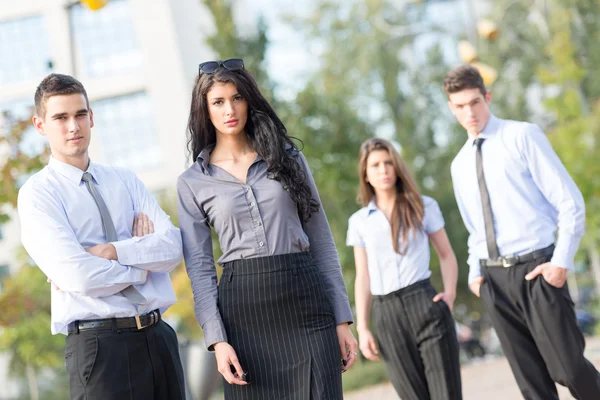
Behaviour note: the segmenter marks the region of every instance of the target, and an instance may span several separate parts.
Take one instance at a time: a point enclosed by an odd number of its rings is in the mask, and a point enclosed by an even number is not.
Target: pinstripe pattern
[[[459,357],[459,349],[453,320],[447,305],[442,301],[435,304],[432,300],[436,292],[427,279],[383,296],[374,296],[373,313],[374,325],[381,354],[386,363],[388,374],[395,389],[403,400],[453,400],[462,399]]]
[[[316,399],[342,399],[341,361],[333,313],[322,283],[322,279],[308,252],[238,260],[225,264],[219,287],[219,308],[230,343],[236,351],[241,365],[248,374],[249,386],[225,385],[225,399],[245,399],[254,400],[277,399],[301,400]]]

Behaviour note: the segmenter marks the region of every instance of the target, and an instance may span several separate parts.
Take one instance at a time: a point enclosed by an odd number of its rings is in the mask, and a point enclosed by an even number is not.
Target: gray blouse
[[[217,263],[222,264],[233,260],[309,251],[324,280],[337,323],[352,322],[352,316],[342,275],[340,261],[330,228],[322,207],[304,225],[298,216],[296,204],[278,181],[268,179],[266,162],[257,156],[249,168],[245,184],[224,170],[208,162],[214,145],[204,149],[194,164],[181,174],[177,182],[179,222],[183,241],[183,249],[187,272],[191,281],[195,305],[195,314],[203,330],[206,344],[210,350],[215,343],[228,340],[217,306],[217,278],[213,255],[210,226],[216,230],[223,254]],[[306,175],[313,197],[320,202],[317,190],[305,158],[300,151],[293,151]]]

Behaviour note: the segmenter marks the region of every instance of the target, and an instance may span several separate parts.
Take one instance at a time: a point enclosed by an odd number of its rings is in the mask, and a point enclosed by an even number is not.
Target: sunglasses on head
[[[239,70],[244,69],[244,63],[242,59],[238,58],[233,58],[222,61],[209,61],[199,64],[199,73],[211,74],[218,70],[221,67],[231,71]]]

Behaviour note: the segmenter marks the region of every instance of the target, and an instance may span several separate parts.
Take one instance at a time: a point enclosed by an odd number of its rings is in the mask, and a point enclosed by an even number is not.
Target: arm
[[[343,278],[338,254],[328,222],[313,178],[305,158],[301,152],[298,156],[298,161],[305,174],[314,199],[321,204],[317,213],[313,213],[309,221],[304,225],[304,229],[309,239],[310,245],[310,251],[315,263],[323,277],[326,290],[331,299],[331,303],[337,324],[352,323],[353,319]]]
[[[555,251],[551,261],[552,265],[570,270],[572,270],[574,257],[585,228],[585,204],[581,193],[554,151],[544,133],[535,125],[531,131],[521,135],[523,155],[528,165],[533,180],[540,191],[558,213],[558,232]]]
[[[453,304],[456,297],[456,287],[458,274],[458,270],[456,258],[444,228],[442,228],[435,232],[428,235],[431,242],[437,254],[440,261],[440,267],[442,274],[444,289],[444,293],[439,293],[434,297],[434,301],[444,300],[448,305],[451,311],[453,308]]]
[[[141,181],[132,172],[129,177],[125,175],[123,178],[132,195],[136,212],[146,214],[154,226],[154,232],[143,236],[135,236],[135,231],[132,238],[110,243],[115,247],[118,261],[122,264],[154,272],[170,272],[178,265],[182,257],[182,246],[181,233],[171,222],[170,218],[160,207]]]
[[[468,244],[468,255],[467,263],[469,266],[468,283],[471,291],[479,297],[479,290],[480,286],[483,282],[483,278],[481,275],[481,269],[479,259],[475,256],[473,247],[474,245],[473,234],[473,230],[469,220],[467,211],[461,198],[458,188],[459,175],[456,170],[455,172],[456,164],[452,163],[451,172],[455,197],[461,217],[466,228],[469,233]]]
[[[359,337],[360,347],[361,351],[366,358],[370,360],[375,361],[379,359],[377,346],[374,338],[369,328],[370,316],[372,297],[370,289],[370,281],[368,269],[368,263],[366,251],[364,247],[360,247],[354,246],[354,256],[356,269],[355,290],[355,297],[357,321],[357,329]]]
[[[207,217],[197,202],[191,190],[185,181],[180,177],[177,182],[178,200],[178,211],[183,243],[183,251],[187,273],[190,279],[194,296],[194,306],[196,317],[203,330],[205,342],[210,351],[216,343],[227,341],[227,335],[217,305],[218,294],[217,289],[217,276],[213,258],[211,232],[208,224]]]
[[[64,292],[72,292],[82,296],[99,297],[110,296],[133,284],[143,284],[146,280],[147,272],[136,268],[122,265],[116,261],[109,260],[89,254],[79,243],[59,201],[47,191],[39,187],[33,187],[34,182],[24,185],[19,193],[18,202],[18,209],[21,225],[21,236],[23,245],[31,257],[50,280]]]

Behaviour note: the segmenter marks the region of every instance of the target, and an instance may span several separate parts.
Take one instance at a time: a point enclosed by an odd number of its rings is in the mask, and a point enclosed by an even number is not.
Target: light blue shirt
[[[117,251],[118,260],[114,261],[91,255],[84,250],[98,244],[106,243],[99,210],[81,179],[84,171],[52,158],[47,166],[28,180],[19,191],[18,210],[21,223],[22,242],[29,255],[59,290],[49,289],[51,296],[51,329],[53,334],[67,332],[67,325],[74,320],[133,316],[141,312],[159,308],[164,310],[177,300],[168,273],[180,262],[182,255],[181,235],[178,228],[173,226],[168,215],[164,213],[139,179],[132,173],[123,169],[99,165],[90,162],[87,172],[91,174],[114,222],[118,241],[113,243]],[[132,237],[132,219],[140,212],[147,214],[154,224],[155,233],[141,237]],[[134,285],[147,300],[144,310],[140,310],[119,292],[129,285]]]
[[[421,196],[424,206],[423,229],[417,232],[410,232],[406,249],[402,255],[395,252],[393,247],[391,226],[385,214],[377,208],[375,198],[365,207],[353,214],[349,219],[349,223],[346,244],[350,246],[365,248],[367,256],[370,282],[370,290],[373,295],[385,295],[430,277],[431,273],[429,268],[430,258],[430,252],[428,234],[436,232],[444,227],[444,220],[440,208],[435,200],[426,196]],[[401,234],[399,240],[399,249],[404,250]]]
[[[551,262],[557,266],[572,269],[575,254],[585,227],[585,207],[582,195],[552,148],[547,138],[538,126],[530,123],[499,119],[492,115],[479,137],[486,138],[482,145],[483,170],[490,199],[498,248],[501,256],[522,255],[548,246],[554,243],[556,247]],[[459,209],[469,234],[468,244],[469,252],[468,263],[470,267],[469,282],[481,275],[479,260],[488,258],[483,214],[476,170],[476,148],[474,138],[470,136],[453,161],[451,171],[455,194]]]

